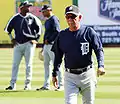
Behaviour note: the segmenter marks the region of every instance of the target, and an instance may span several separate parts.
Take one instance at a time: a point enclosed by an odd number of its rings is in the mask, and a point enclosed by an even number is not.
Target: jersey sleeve
[[[22,27],[25,32],[24,33],[25,36],[29,38],[34,39],[38,41],[40,37],[40,36],[42,33],[42,24],[39,18],[34,15],[30,13],[28,13],[26,18],[24,19],[24,23]],[[31,24],[29,23],[32,19],[32,23]],[[29,22],[28,23],[28,21],[29,21]]]
[[[11,34],[14,24],[14,17],[12,17],[8,22],[6,25],[6,27],[4,29],[5,32]]]
[[[104,67],[104,55],[102,43],[99,36],[98,35],[91,27],[90,30],[91,31],[89,31],[91,35],[92,39],[91,37],[92,47],[93,48],[97,59],[98,64],[98,68],[103,67]]]
[[[38,27],[37,33],[38,35],[36,40],[38,41],[40,37],[40,36],[43,32],[42,28],[42,24],[40,20],[40,18],[39,20],[36,16],[35,19],[35,20]]]
[[[59,20],[55,15],[52,22],[53,22],[52,25],[53,23],[53,27],[54,31],[60,32],[60,24]]]
[[[58,36],[55,41],[52,47],[51,51],[53,51],[55,55],[54,63],[53,74],[52,72],[53,77],[57,76],[57,72],[59,69],[62,62],[63,53],[60,48],[59,45],[59,36]]]
[[[36,16],[35,19],[37,26],[38,24],[39,29],[37,34],[41,35],[43,32],[42,28],[42,24],[40,20],[40,18],[39,20]]]
[[[54,41],[58,35],[60,31],[60,24],[58,18],[55,16],[54,15],[51,22],[52,26],[52,30],[51,28],[52,32],[52,34],[49,39],[48,42],[50,43]]]

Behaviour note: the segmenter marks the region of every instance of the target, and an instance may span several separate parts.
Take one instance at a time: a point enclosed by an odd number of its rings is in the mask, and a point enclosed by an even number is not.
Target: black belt
[[[83,68],[73,69],[68,69],[67,67],[65,71],[70,73],[77,74],[83,74],[81,73],[85,72],[91,68],[92,68],[92,65],[90,65],[88,66]]]

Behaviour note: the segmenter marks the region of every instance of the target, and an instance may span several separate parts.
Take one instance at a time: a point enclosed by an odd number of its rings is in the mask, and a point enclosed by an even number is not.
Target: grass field
[[[13,52],[13,49],[1,49],[0,47],[0,104],[64,104],[64,92],[48,91],[35,91],[35,89],[41,86],[42,86],[44,78],[43,62],[38,59],[38,53],[40,49],[37,48],[36,51],[35,58],[34,56],[33,71],[32,90],[30,91],[25,91],[23,90],[24,86],[25,72],[24,58],[22,61],[20,65],[20,67],[17,84],[17,91],[6,91],[3,89],[9,85],[9,83],[11,72],[11,68]],[[104,48],[105,58],[105,63],[106,75],[98,78],[98,86],[96,90],[96,97],[95,104],[120,104],[120,49],[118,48]],[[81,97],[79,94],[78,99],[79,104],[81,104]],[[95,66],[97,66],[96,61],[95,62]]]

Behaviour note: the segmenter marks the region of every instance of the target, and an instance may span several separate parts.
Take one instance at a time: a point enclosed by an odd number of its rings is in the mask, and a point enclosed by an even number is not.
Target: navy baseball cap
[[[23,1],[25,2],[21,2],[21,5],[20,3],[19,8],[21,8],[25,6],[33,6],[33,4],[31,3],[28,2],[30,1]]]
[[[76,5],[72,5],[67,7],[66,7],[65,11],[65,15],[69,14],[73,14],[77,16],[79,15],[83,15],[80,13],[79,7],[75,6]]]
[[[50,5],[46,4],[45,5],[44,4],[40,10],[40,12],[42,12],[46,10],[52,10],[52,7]]]

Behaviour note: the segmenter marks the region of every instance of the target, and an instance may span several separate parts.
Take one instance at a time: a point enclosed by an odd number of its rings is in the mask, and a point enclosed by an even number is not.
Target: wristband
[[[13,39],[12,34],[9,34],[10,39],[12,40]]]

